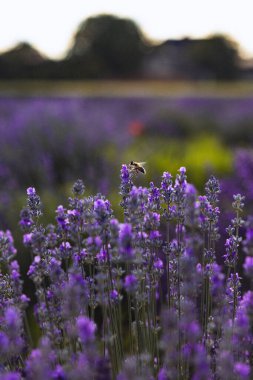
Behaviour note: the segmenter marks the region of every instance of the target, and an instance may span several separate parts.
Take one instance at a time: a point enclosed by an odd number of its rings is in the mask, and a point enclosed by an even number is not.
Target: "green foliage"
[[[148,138],[147,137],[136,140],[123,155],[122,162],[129,162],[132,160],[146,161],[147,173],[145,181],[153,179],[159,179],[160,173],[169,168],[170,173],[175,174],[179,166],[186,166],[190,169],[189,171],[193,175],[188,179],[194,182],[197,187],[202,188],[210,172],[214,173],[219,176],[221,176],[231,171],[232,165],[232,152],[221,143],[217,137],[210,135],[200,135],[187,140],[172,139],[156,137]]]

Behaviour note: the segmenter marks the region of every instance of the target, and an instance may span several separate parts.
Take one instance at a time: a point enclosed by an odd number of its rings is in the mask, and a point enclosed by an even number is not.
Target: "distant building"
[[[241,61],[241,75],[242,79],[247,80],[253,80],[253,59],[245,59]]]
[[[179,40],[168,40],[152,48],[145,58],[143,65],[143,76],[148,78],[159,79],[190,80],[207,79],[234,79],[238,76],[239,70],[239,59],[237,51],[233,44],[223,36],[214,36],[207,39],[191,39],[187,38]]]
[[[188,39],[181,40],[168,40],[157,46],[153,47],[149,53],[145,57],[143,65],[143,76],[145,77],[157,79],[188,79],[192,78],[194,70],[195,70],[194,66],[189,58],[189,47],[192,43],[192,41]]]

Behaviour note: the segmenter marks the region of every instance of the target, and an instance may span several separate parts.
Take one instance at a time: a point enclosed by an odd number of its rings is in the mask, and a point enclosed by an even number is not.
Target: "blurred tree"
[[[89,18],[81,24],[74,38],[73,45],[68,54],[68,59],[73,62],[82,65],[80,75],[85,72],[90,75],[108,77],[127,77],[139,74],[144,53],[147,46],[140,30],[132,20],[119,18],[111,15],[102,15]]]
[[[38,67],[41,68],[42,66],[47,60],[42,54],[31,45],[25,42],[21,42],[8,51],[5,52],[0,55],[0,77],[4,77],[5,79],[12,78],[24,78],[31,77],[35,74]]]
[[[237,78],[239,75],[239,56],[236,44],[232,41],[226,37],[222,35],[215,35],[206,39],[196,40],[192,46],[190,52],[190,56],[193,62],[193,64],[205,73],[206,77],[211,79],[228,80]]]

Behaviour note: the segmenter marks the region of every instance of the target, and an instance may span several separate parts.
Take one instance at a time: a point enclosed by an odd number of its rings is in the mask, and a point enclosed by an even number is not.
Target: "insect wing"
[[[145,162],[139,162],[135,163],[137,164],[139,168],[139,172],[140,171],[144,174],[146,174],[146,169],[145,171],[144,165],[147,163]]]
[[[137,162],[137,164],[141,166],[145,166],[146,164],[146,162]]]

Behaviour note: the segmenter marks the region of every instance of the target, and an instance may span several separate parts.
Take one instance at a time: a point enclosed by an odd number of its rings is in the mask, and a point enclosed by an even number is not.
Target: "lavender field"
[[[253,375],[253,159],[253,96],[210,97],[186,96],[179,97],[0,97],[0,129],[1,133],[0,174],[0,379],[7,380],[80,380],[147,380],[242,380],[251,380]],[[146,161],[147,175],[137,174],[129,164],[131,160]]]
[[[185,165],[189,170],[189,181],[193,181],[200,191],[210,174],[215,174],[221,179],[225,178],[227,199],[223,203],[231,199],[231,189],[248,193],[249,186],[252,176],[252,160],[250,150],[253,138],[253,96],[238,93],[228,97],[218,96],[212,93],[208,96],[203,94],[198,96],[194,94],[188,95],[145,97],[112,97],[108,96],[76,97],[32,96],[0,97],[0,126],[1,136],[0,165],[0,215],[1,225],[18,231],[16,222],[23,199],[23,190],[29,186],[36,186],[44,196],[49,209],[49,220],[54,217],[53,209],[68,192],[72,182],[81,177],[87,185],[88,191],[111,194],[111,200],[117,214],[119,199],[116,189],[119,185],[118,173],[121,164],[133,160],[146,161],[147,175],[137,183],[147,186],[150,180],[158,181],[162,172],[169,169],[174,175],[180,165]],[[244,154],[236,154],[237,149],[244,149]]]
[[[3,380],[39,379],[79,379],[116,380],[141,379],[159,380],[182,379],[221,379],[251,379],[253,362],[252,305],[253,292],[249,289],[242,294],[241,287],[247,279],[252,290],[253,263],[252,256],[252,225],[246,223],[246,238],[242,241],[241,228],[244,224],[242,217],[244,206],[244,197],[237,193],[233,198],[233,217],[226,231],[227,238],[222,253],[223,265],[217,265],[219,232],[218,228],[220,185],[213,175],[206,184],[204,196],[198,196],[195,186],[187,182],[186,169],[181,166],[174,180],[169,172],[164,172],[158,187],[151,183],[149,187],[136,187],[134,183],[136,176],[129,165],[122,165],[120,190],[122,213],[121,220],[115,218],[109,200],[100,194],[93,196],[84,196],[85,186],[80,179],[73,185],[72,194],[65,206],[59,205],[56,210],[56,223],[45,226],[41,223],[42,209],[41,200],[34,187],[27,188],[27,202],[20,215],[20,226],[23,231],[23,242],[30,252],[30,265],[27,274],[35,286],[36,300],[33,309],[33,317],[39,329],[39,343],[35,338],[31,324],[27,318],[27,309],[31,301],[24,291],[14,242],[10,231],[1,232],[1,307],[0,311],[1,325],[0,338],[1,362],[0,373]],[[242,249],[244,254],[243,277],[238,272],[238,264]]]
[[[251,146],[253,137],[252,123],[253,117],[253,98],[197,98],[191,97],[171,98],[52,98],[0,98],[0,123],[2,148],[0,153],[1,165],[1,183],[11,189],[32,185],[47,186],[63,183],[78,177],[86,178],[95,187],[98,182],[112,180],[111,173],[115,175],[122,162],[134,152],[135,143],[143,145],[142,153],[135,159],[148,162],[155,161],[157,143],[162,140],[169,154],[172,146],[190,139],[206,137],[211,141],[213,137],[217,138],[223,147]],[[212,164],[212,158],[207,155],[204,164]],[[173,168],[179,166],[172,162]],[[173,161],[178,159],[175,154]]]

